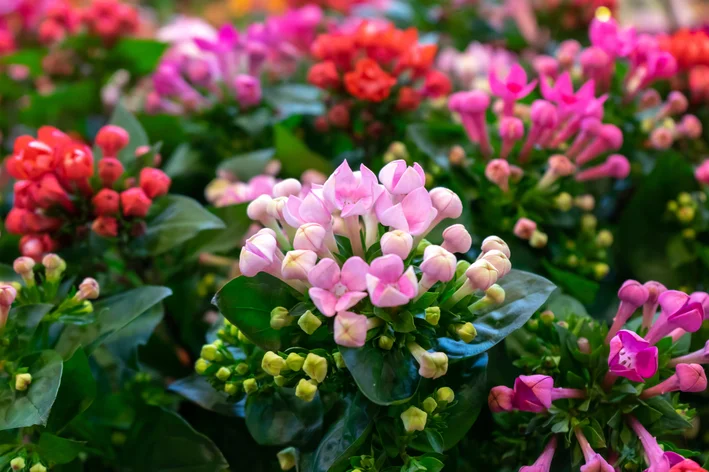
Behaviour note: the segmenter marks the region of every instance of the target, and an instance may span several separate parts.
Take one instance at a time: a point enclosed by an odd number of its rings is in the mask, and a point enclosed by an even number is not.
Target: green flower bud
[[[305,360],[302,356],[296,353],[290,353],[287,357],[285,362],[287,367],[291,370],[295,372],[300,371],[302,367]]]
[[[250,368],[249,368],[248,364],[242,362],[242,363],[237,364],[236,369],[235,367],[235,372],[240,375],[244,375],[249,372]]]
[[[566,261],[566,263],[568,266],[573,268],[578,266],[579,264],[579,260],[577,256],[575,255],[569,255]]]
[[[244,344],[252,344],[250,340],[239,330],[235,327],[233,327],[232,332],[236,330],[237,332],[236,336],[239,341]]]
[[[13,471],[18,471],[24,469],[26,465],[25,459],[21,457],[16,457],[10,461],[10,466]]]
[[[281,370],[285,367],[286,364],[284,359],[277,354],[271,351],[267,351],[262,359],[261,367],[266,373],[274,377],[280,375]]]
[[[338,369],[346,369],[346,364],[340,352],[336,352],[332,354],[335,364]]]
[[[554,321],[555,317],[554,313],[550,310],[546,310],[540,314],[540,319],[545,325],[549,325]]]
[[[685,224],[690,222],[694,219],[696,212],[694,208],[689,206],[685,206],[680,208],[677,212],[677,217],[680,222]]]
[[[303,364],[303,371],[311,378],[315,380],[319,383],[323,382],[327,375],[328,367],[327,360],[323,357],[309,352]]]
[[[30,472],[46,472],[47,470],[45,466],[40,463],[36,463],[30,468]]]
[[[611,232],[607,230],[602,230],[597,233],[596,239],[596,245],[602,248],[606,248],[610,247],[613,243],[613,236]]]
[[[32,376],[28,373],[20,373],[15,376],[15,389],[18,391],[23,391],[27,390],[32,381]]]
[[[497,305],[504,303],[506,293],[504,289],[500,285],[494,284],[486,291],[486,297],[490,298],[491,302]]]
[[[418,256],[422,256],[426,248],[431,245],[431,244],[432,243],[425,239],[422,239],[416,248],[416,255]]]
[[[401,141],[396,141],[391,143],[387,151],[390,152],[394,155],[396,159],[400,159],[407,160],[409,156],[408,157],[408,152],[406,146]]]
[[[270,325],[272,329],[279,330],[283,328],[292,324],[293,318],[289,315],[289,311],[283,307],[276,307],[271,311],[270,320]]]
[[[301,379],[297,385],[295,393],[297,397],[306,402],[311,402],[314,398],[318,390],[317,386],[314,382],[305,379]]]
[[[456,265],[456,270],[455,275],[456,279],[462,277],[466,272],[470,266],[470,262],[463,260],[459,260]]]
[[[427,397],[423,402],[423,409],[429,414],[433,413],[436,410],[437,406],[437,402],[431,397]]]
[[[445,402],[449,404],[453,402],[455,398],[454,392],[451,388],[447,387],[441,387],[436,393],[436,397],[439,402]]]
[[[232,373],[230,369],[226,367],[220,367],[216,374],[216,376],[219,380],[224,381],[228,380]]]
[[[672,213],[676,213],[679,207],[677,202],[673,200],[669,200],[671,201],[668,201],[666,206],[668,211],[669,211]]]
[[[393,346],[394,342],[394,339],[388,336],[384,335],[380,337],[379,336],[378,343],[379,347],[384,350],[391,350]]]
[[[202,376],[211,365],[211,363],[203,358],[199,358],[195,363],[195,371]]]
[[[415,431],[424,431],[427,419],[427,413],[421,409],[411,406],[405,411],[400,415],[400,417],[404,425],[404,428],[407,433],[411,433]]]
[[[594,275],[598,281],[599,280],[602,279],[607,276],[610,270],[608,264],[602,263],[596,263],[593,268]]]
[[[279,375],[274,377],[274,382],[277,386],[282,387],[286,384],[287,380],[286,377],[282,376],[283,375]]]
[[[311,335],[323,324],[320,319],[309,310],[298,319],[298,324],[300,327],[306,334]]]
[[[202,347],[200,357],[209,361],[213,361],[217,360],[217,355],[220,354],[216,346],[211,344],[207,344]]]
[[[247,395],[251,394],[257,391],[258,389],[258,384],[255,378],[250,378],[245,380],[244,379],[243,386],[244,390]]]
[[[692,198],[690,194],[686,192],[683,192],[678,195],[677,201],[680,205],[684,206],[691,205],[693,202]]]
[[[238,384],[234,383],[226,383],[224,387],[224,391],[229,395],[236,395],[238,391]]]
[[[277,457],[281,470],[286,471],[291,469],[295,467],[297,462],[297,450],[292,447],[284,449],[277,453]]]
[[[567,322],[565,321],[561,321],[557,322],[557,325],[565,329],[568,329],[569,326]]]
[[[536,249],[542,248],[546,246],[548,242],[548,235],[538,230],[535,230],[530,238],[529,242],[530,246]]]
[[[581,219],[581,225],[582,229],[586,231],[591,232],[595,231],[598,222],[596,217],[591,214],[584,214]]]
[[[434,307],[430,307],[425,309],[425,320],[430,324],[434,326],[438,325],[440,320],[440,316],[441,312],[440,307],[436,306]]]
[[[455,326],[455,331],[461,341],[465,343],[469,343],[477,336],[477,332],[474,326],[471,322],[467,322],[463,324],[459,324]]]
[[[533,332],[538,330],[539,325],[539,321],[536,319],[530,319],[527,324],[528,328]]]
[[[557,209],[563,212],[569,211],[573,206],[574,203],[573,198],[569,193],[565,192],[560,192],[556,197],[554,202]]]

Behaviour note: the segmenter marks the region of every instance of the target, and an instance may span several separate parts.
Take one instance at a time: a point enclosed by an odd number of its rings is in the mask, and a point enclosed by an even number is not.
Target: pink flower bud
[[[488,397],[488,405],[491,411],[494,413],[508,412],[513,411],[514,395],[513,389],[505,386],[497,386],[492,388]]]
[[[558,118],[557,109],[552,103],[544,100],[535,100],[532,104],[530,113],[530,117],[533,123],[543,129],[547,129],[556,126]]]
[[[640,98],[640,108],[644,110],[650,108],[654,108],[660,105],[661,99],[659,92],[655,89],[648,89],[643,92]]]
[[[503,159],[492,159],[487,165],[485,171],[485,175],[488,180],[498,186],[503,192],[507,192],[509,188],[510,167],[507,161]]]
[[[702,134],[702,130],[703,130],[701,121],[694,115],[688,114],[683,117],[677,129],[681,132],[683,136],[689,139],[699,139]]]
[[[456,219],[462,215],[463,206],[460,197],[454,192],[446,188],[440,187],[432,189],[429,193],[433,208],[437,210],[437,220],[447,219],[445,218]]]
[[[472,285],[473,288],[477,290],[485,291],[497,282],[499,274],[498,270],[489,261],[481,259],[470,265],[465,274]]]
[[[128,217],[133,216],[139,218],[144,218],[147,214],[149,209],[152,204],[152,201],[141,188],[137,187],[123,191],[120,195],[121,207],[124,216]]]
[[[504,140],[513,140],[515,141],[521,139],[524,135],[524,126],[522,122],[519,118],[513,117],[501,117],[499,124],[499,128],[498,128],[500,137]]]
[[[679,364],[676,368],[676,373],[679,384],[680,391],[685,392],[701,392],[705,390],[707,386],[707,379],[703,367],[698,364]]]
[[[413,244],[413,236],[407,232],[399,230],[395,230],[385,233],[381,238],[381,250],[384,255],[393,254],[398,256],[404,261],[410,254]]]
[[[426,178],[423,168],[417,163],[410,167],[407,164],[405,160],[399,159],[389,163],[382,168],[378,176],[380,181],[389,192],[394,195],[402,195],[407,194],[420,187],[424,186]]]
[[[286,179],[274,185],[273,190],[273,197],[286,197],[292,195],[296,195],[300,194],[302,187],[301,183],[296,179],[289,178],[291,179]]]
[[[502,239],[496,236],[492,235],[485,238],[481,244],[481,248],[482,254],[495,250],[502,252],[507,258],[511,258],[511,253],[509,248],[506,242]]]
[[[260,101],[262,92],[260,82],[258,78],[244,74],[240,74],[235,77],[234,82],[234,87],[237,100],[242,107],[247,108],[257,105]]]
[[[276,197],[269,202],[267,206],[267,212],[268,216],[275,219],[280,221],[284,221],[283,213],[285,206],[287,202],[287,197]]]
[[[13,267],[14,271],[19,275],[24,278],[31,275],[33,273],[33,269],[35,265],[35,261],[29,257],[22,256],[14,260]]]
[[[17,296],[17,292],[15,288],[11,285],[7,284],[2,284],[4,285],[0,285],[0,306],[5,307],[10,307],[14,302]]]
[[[549,158],[548,163],[549,169],[553,171],[556,175],[561,176],[567,176],[571,175],[575,172],[576,168],[574,164],[564,155],[554,155]]]
[[[451,280],[455,274],[457,261],[454,255],[440,246],[431,245],[425,248],[423,259],[420,268],[425,277],[433,281],[447,282]]]
[[[510,272],[511,268],[511,263],[508,257],[502,251],[498,250],[491,250],[484,253],[481,259],[490,262],[495,268],[498,272],[498,279],[501,279]]]
[[[533,375],[531,376],[520,376],[515,380],[514,391],[514,407],[522,411],[541,413],[547,411],[552,402],[552,391],[554,382],[552,377],[543,375]]]
[[[472,238],[470,234],[462,224],[455,224],[445,229],[442,234],[444,241],[442,245],[443,248],[453,253],[459,253],[463,254],[468,252],[470,250],[472,243]]]
[[[559,46],[556,52],[556,56],[560,64],[564,68],[568,68],[572,66],[575,61],[577,54],[581,51],[581,46],[579,42],[574,40],[564,40]]]
[[[117,159],[113,157],[105,157],[99,161],[98,168],[98,174],[104,186],[108,187],[112,186],[114,182],[120,178],[124,171],[124,168],[121,162]]]
[[[676,91],[671,91],[668,97],[667,102],[668,111],[670,115],[678,115],[683,113],[687,110],[688,106],[688,101],[685,95],[681,92],[674,90]]]
[[[139,184],[147,196],[152,199],[167,194],[171,184],[171,178],[161,170],[155,168],[147,167],[141,170],[139,177]]]
[[[92,203],[94,207],[94,212],[100,216],[108,216],[117,214],[119,210],[119,204],[120,198],[118,192],[108,188],[104,188],[97,193],[92,199]]]
[[[661,126],[653,130],[650,136],[650,143],[653,148],[658,150],[662,150],[667,149],[671,147],[674,141],[674,137],[673,132],[669,129],[663,126]]]
[[[112,125],[106,125],[100,129],[95,139],[95,145],[101,149],[105,157],[115,157],[124,148],[129,144],[130,137],[127,131],[123,128]]]
[[[533,66],[538,75],[542,76],[546,76],[554,78],[558,75],[559,69],[559,62],[556,58],[549,56],[543,55],[539,55],[534,58],[533,62]]]
[[[98,299],[100,291],[98,282],[92,278],[85,278],[79,286],[79,292],[77,293],[77,297],[82,300],[87,300]]]
[[[702,162],[702,164],[695,169],[695,178],[698,182],[702,184],[709,185],[709,159],[707,159]]]
[[[348,311],[344,311],[338,313],[335,319],[334,326],[334,337],[335,341],[338,345],[355,348],[362,347],[366,341],[367,331],[367,316],[357,314]]]
[[[253,277],[258,273],[272,268],[275,261],[277,261],[276,253],[278,252],[277,242],[275,238],[275,231],[268,229],[263,229],[248,239],[242,248],[239,259],[239,268],[242,274],[248,277]]]
[[[522,218],[518,219],[514,227],[513,232],[519,239],[529,240],[537,229],[537,223],[527,218]]]
[[[588,168],[578,173],[576,176],[576,181],[583,181],[594,180],[607,177],[618,179],[624,179],[630,174],[630,164],[626,157],[616,154],[610,156],[604,163],[594,167]]]
[[[261,222],[268,218],[268,207],[273,198],[267,195],[260,195],[248,204],[247,209],[247,214],[250,219]]]
[[[288,279],[307,280],[309,272],[313,269],[317,261],[317,255],[315,252],[308,250],[293,250],[286,253],[281,266],[281,273],[284,279]]]
[[[293,245],[294,249],[312,251],[317,253],[322,250],[327,232],[327,230],[322,226],[316,223],[305,223],[298,228],[293,240]]]
[[[617,126],[609,124],[601,125],[596,131],[595,139],[584,149],[580,152],[576,158],[576,163],[580,166],[592,160],[601,153],[619,149],[622,145],[623,141],[623,136],[622,132]]]

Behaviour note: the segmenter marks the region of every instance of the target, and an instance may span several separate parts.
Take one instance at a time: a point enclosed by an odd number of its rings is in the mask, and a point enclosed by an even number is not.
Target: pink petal
[[[315,287],[309,288],[309,294],[314,304],[322,314],[328,317],[332,317],[336,312],[337,297],[329,291]]]
[[[324,203],[311,191],[304,199],[300,207],[300,218],[305,222],[311,222],[318,223],[325,226],[329,224],[331,220],[331,212],[326,209]]]
[[[366,289],[366,275],[369,270],[369,266],[362,258],[354,256],[348,259],[343,265],[341,275],[341,281],[350,291],[362,291]]]
[[[312,270],[309,272],[308,277],[309,282],[314,286],[326,290],[331,290],[340,280],[341,272],[337,262],[329,258],[324,258],[314,266]]]
[[[372,263],[369,269],[369,274],[373,275],[385,283],[395,283],[402,274],[404,270],[404,264],[402,259],[399,256],[392,254],[387,255],[376,258]]]
[[[337,314],[339,315],[335,318],[334,329],[334,335],[336,343],[344,346],[357,348],[363,346],[366,340],[367,332],[367,316],[345,311]]]
[[[411,265],[399,279],[398,282],[399,291],[410,299],[415,297],[418,292],[418,282],[415,273],[414,269]]]
[[[407,195],[402,201],[401,204],[404,216],[407,220],[409,232],[414,235],[418,235],[427,229],[428,225],[435,218],[435,214],[431,216],[432,210],[434,211],[430,195],[424,187],[420,187]]]
[[[658,348],[653,346],[653,347],[648,348],[641,351],[636,355],[635,365],[635,369],[642,378],[646,379],[654,376],[658,368]]]
[[[673,290],[668,290],[659,295],[658,301],[663,311],[668,315],[670,315],[677,311],[684,306],[688,299],[689,299],[689,295],[679,291]]]
[[[404,160],[399,159],[391,162],[386,165],[380,170],[379,175],[379,179],[386,188],[387,190],[392,191],[395,185],[395,182],[397,182],[401,175],[405,170],[407,166]]]
[[[337,312],[347,310],[355,306],[356,304],[367,296],[367,292],[357,291],[353,291],[344,293],[338,300],[335,308]]]
[[[377,213],[380,221],[383,225],[409,232],[409,225],[403,210],[401,202],[391,207],[381,213]],[[384,196],[379,198],[380,202]]]
[[[489,82],[490,88],[494,95],[503,98],[507,96],[507,89],[504,83],[500,81],[498,77],[494,68],[491,68],[489,74]]]
[[[283,215],[286,223],[292,227],[299,227],[303,222],[300,216],[300,208],[303,201],[299,198],[293,195],[289,196],[283,209]]]
[[[404,305],[411,299],[390,285],[379,284],[374,292],[374,294],[370,293],[373,305],[380,307],[394,307]]]
[[[525,70],[518,64],[514,64],[511,68],[509,73],[505,81],[508,84],[514,84],[522,86],[527,84],[527,76]]]
[[[425,178],[422,179],[419,173],[415,169],[411,167],[407,167],[403,174],[394,187],[393,193],[398,194],[407,194],[418,188],[422,186],[425,181]]]

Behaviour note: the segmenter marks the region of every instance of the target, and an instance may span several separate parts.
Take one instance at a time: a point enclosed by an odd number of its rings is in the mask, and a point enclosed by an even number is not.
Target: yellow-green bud
[[[13,471],[18,471],[24,469],[26,465],[25,459],[21,457],[16,457],[10,461],[10,466]]]
[[[228,380],[232,373],[230,369],[226,367],[220,367],[216,374],[216,376],[219,380],[224,381]]]
[[[327,361],[325,358],[313,353],[309,353],[306,358],[302,368],[305,373],[311,378],[315,380],[319,383],[323,382],[327,375],[328,367]]]
[[[527,327],[532,331],[537,331],[539,326],[539,321],[536,319],[530,319],[527,324]]]
[[[548,235],[538,230],[535,230],[530,238],[529,242],[530,246],[536,249],[542,248],[547,246],[548,240]]]
[[[680,205],[684,206],[691,205],[693,202],[692,198],[690,194],[686,192],[681,192],[678,196],[677,200]]]
[[[336,352],[332,354],[332,356],[335,362],[336,367],[339,369],[346,369],[346,364],[340,352]]]
[[[438,325],[440,320],[440,316],[441,312],[440,307],[436,306],[434,307],[430,307],[425,309],[425,320],[430,324],[434,326]]]
[[[243,386],[244,390],[247,395],[248,395],[257,391],[258,389],[258,384],[255,378],[250,378],[245,380],[244,379]]]
[[[290,353],[287,357],[285,362],[287,367],[291,370],[296,372],[301,370],[302,367],[305,360],[302,356],[296,353]]]
[[[422,239],[419,243],[416,248],[416,255],[421,256],[422,256],[426,248],[431,245],[431,242],[425,239]]]
[[[669,212],[673,213],[677,212],[678,208],[679,208],[678,203],[674,200],[670,200],[669,202],[668,200],[666,207]]]
[[[203,358],[199,358],[195,363],[195,371],[202,376],[211,365],[211,363]]]
[[[308,309],[298,320],[298,324],[300,327],[306,334],[311,335],[322,325],[321,320]]]
[[[394,342],[394,339],[388,336],[384,335],[378,339],[378,344],[381,349],[386,350],[391,350],[393,346]]]
[[[456,270],[455,275],[456,279],[461,277],[465,274],[469,267],[470,267],[471,263],[465,260],[459,260],[456,265]]]
[[[610,247],[613,243],[613,236],[611,232],[607,230],[602,230],[597,233],[596,239],[596,245],[602,248],[606,248]]]
[[[687,228],[682,231],[682,235],[685,239],[694,240],[696,237],[696,231],[691,228]]]
[[[566,261],[567,265],[570,267],[577,267],[579,263],[579,260],[577,256],[575,255],[569,255]]]
[[[406,147],[403,143],[399,141],[395,141],[390,144],[388,151],[392,153],[397,159],[401,159],[406,160],[408,159],[408,152]]]
[[[411,406],[405,411],[400,415],[404,428],[407,433],[411,433],[415,431],[424,431],[427,419],[427,413],[421,409]]]
[[[595,277],[599,280],[602,279],[607,276],[610,270],[608,264],[602,263],[596,263],[593,268],[594,273]]]
[[[282,376],[283,375],[279,375],[274,377],[274,382],[277,386],[282,387],[286,384],[287,380],[286,377]]]
[[[275,330],[279,330],[291,324],[294,318],[289,315],[289,311],[283,307],[276,307],[271,311],[270,318],[270,326]]]
[[[277,457],[281,470],[286,471],[296,467],[297,459],[297,450],[292,447],[284,449],[277,453]]]
[[[235,372],[240,375],[244,375],[250,371],[248,364],[242,362],[236,365]]]
[[[565,321],[560,321],[556,324],[560,327],[566,329],[568,329],[569,326],[567,322]]]
[[[30,468],[30,472],[46,472],[47,470],[45,466],[40,463],[36,463]]]
[[[563,212],[569,211],[573,206],[574,202],[573,198],[570,194],[566,192],[561,192],[563,193],[558,194],[555,200],[555,204],[558,209]]]
[[[263,356],[261,366],[264,371],[268,374],[274,377],[280,375],[281,370],[285,367],[286,363],[284,359],[277,354],[271,351],[267,351]]]
[[[680,208],[677,212],[677,217],[680,222],[685,223],[689,223],[694,219],[696,212],[694,208],[689,206],[685,206]]]
[[[583,230],[590,232],[595,231],[597,224],[597,219],[594,215],[590,214],[584,214],[581,219],[581,226]]]
[[[498,284],[492,284],[486,291],[486,297],[489,297],[492,302],[496,305],[500,305],[504,302],[506,293],[504,289]]]
[[[234,383],[226,383],[224,387],[224,391],[229,395],[235,395],[238,391],[238,384]]]
[[[546,310],[542,312],[540,316],[540,320],[546,325],[550,325],[555,319],[555,317],[554,313],[550,310]]]
[[[476,337],[477,333],[476,329],[471,322],[467,322],[463,324],[459,324],[455,326],[455,331],[461,341],[465,343],[469,343]]]
[[[441,387],[436,393],[436,397],[439,402],[445,402],[449,404],[453,402],[455,398],[454,391],[449,387]]]
[[[423,402],[423,409],[429,414],[433,413],[436,409],[438,405],[436,401],[431,397],[427,397]]]
[[[213,361],[217,360],[217,354],[219,354],[217,347],[211,344],[207,344],[202,347],[200,357],[209,361]]]
[[[295,393],[297,397],[306,402],[311,402],[314,398],[316,394],[318,389],[316,383],[305,379],[301,379],[297,385]]]
[[[383,158],[383,162],[386,164],[387,164],[396,160],[398,159],[396,157],[392,152],[388,151],[384,154]]]
[[[28,388],[32,381],[32,376],[28,373],[23,373],[15,375],[15,389],[18,391],[24,391]]]

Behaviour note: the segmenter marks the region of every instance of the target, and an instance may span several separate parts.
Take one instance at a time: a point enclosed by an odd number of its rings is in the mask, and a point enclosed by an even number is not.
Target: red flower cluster
[[[447,76],[433,68],[437,45],[419,45],[417,29],[411,28],[402,31],[389,23],[363,21],[355,30],[323,34],[317,37],[311,48],[312,55],[320,61],[312,66],[308,74],[308,81],[317,87],[368,102],[380,103],[392,97],[398,110],[416,110],[423,96],[434,97],[444,96],[451,92],[451,84]]]
[[[692,31],[685,28],[679,30],[671,35],[663,35],[658,38],[660,46],[663,50],[670,52],[676,59],[679,66],[689,73],[689,87],[692,99],[696,102],[709,102],[709,33],[703,30]]]
[[[124,167],[116,156],[129,142],[129,135],[124,129],[110,125],[101,128],[94,143],[104,154],[96,167],[92,149],[55,128],[46,126],[39,129],[37,137],[27,135],[16,138],[12,155],[6,161],[7,172],[18,181],[14,184],[14,205],[4,222],[9,233],[22,235],[20,249],[23,255],[39,259],[43,254],[56,250],[64,239],[69,240],[87,233],[89,224],[95,233],[104,237],[115,237],[122,231],[135,235],[145,229],[143,220],[155,198],[167,194],[171,182],[168,176],[156,168],[144,167],[140,170],[138,185],[135,187],[135,178],[125,178]]]

